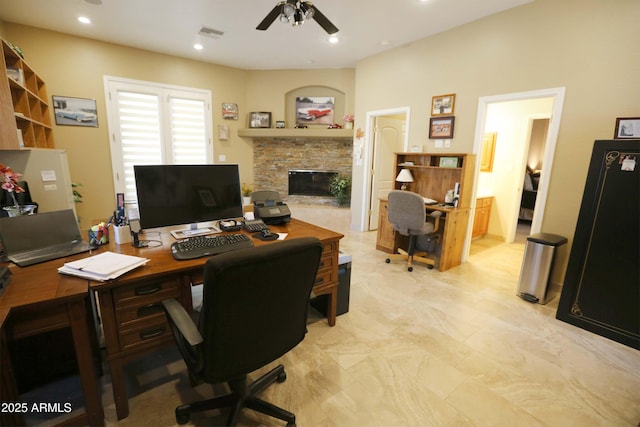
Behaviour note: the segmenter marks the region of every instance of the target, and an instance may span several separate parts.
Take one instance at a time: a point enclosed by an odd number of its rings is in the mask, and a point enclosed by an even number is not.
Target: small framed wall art
[[[445,95],[440,95],[432,97],[431,116],[437,116],[454,115],[455,94],[447,94]]]
[[[640,138],[640,117],[629,117],[625,118],[617,118],[616,121],[614,135],[614,139],[633,139]]]
[[[223,119],[237,120],[238,118],[238,108],[237,104],[233,103],[223,103],[222,106],[222,111]]]
[[[249,128],[271,128],[271,112],[250,112],[249,115]]]
[[[454,126],[455,116],[450,116],[448,117],[430,117],[429,135],[429,139],[453,139]]]
[[[66,96],[52,96],[56,126],[57,125],[84,126],[89,127],[98,127],[97,111],[96,100],[92,99],[68,97]]]

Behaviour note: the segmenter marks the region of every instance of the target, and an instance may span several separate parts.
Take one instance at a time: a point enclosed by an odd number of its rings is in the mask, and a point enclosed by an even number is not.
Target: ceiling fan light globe
[[[308,2],[304,1],[306,2],[301,2],[300,7],[300,9],[304,16],[304,19],[307,20],[312,19],[314,14],[315,9],[314,8],[312,2]]]
[[[283,13],[279,16],[279,21],[282,23],[288,23],[290,18]]]
[[[287,0],[287,1],[283,6],[283,14],[287,16],[287,17],[291,17],[294,16],[296,9],[296,0]]]

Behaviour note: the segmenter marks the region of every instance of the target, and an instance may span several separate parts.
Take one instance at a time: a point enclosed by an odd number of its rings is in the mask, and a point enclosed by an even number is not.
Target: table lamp
[[[407,187],[406,183],[413,182],[413,177],[409,169],[402,169],[396,178],[396,181],[402,183],[401,190],[405,190],[408,188]]]

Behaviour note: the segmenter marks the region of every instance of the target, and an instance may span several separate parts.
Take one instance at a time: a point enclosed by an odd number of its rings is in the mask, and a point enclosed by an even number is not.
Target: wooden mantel
[[[238,129],[238,136],[242,137],[259,138],[353,138],[354,134],[354,129],[332,129],[312,127],[313,128],[260,128]]]

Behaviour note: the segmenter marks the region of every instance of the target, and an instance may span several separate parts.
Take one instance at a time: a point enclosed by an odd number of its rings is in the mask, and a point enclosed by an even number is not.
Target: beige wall
[[[531,3],[358,62],[356,69],[356,128],[364,126],[367,111],[406,106],[411,106],[410,145],[422,145],[427,151],[448,151],[434,148],[434,143],[426,138],[431,98],[435,95],[455,93],[455,133],[450,152],[472,152],[479,97],[559,87],[567,87],[542,231],[572,237],[577,221],[593,140],[612,138],[616,117],[638,116],[640,112],[640,57],[632,51],[638,38],[638,20],[640,16],[640,3],[636,0],[537,0]],[[354,163],[354,195],[362,194],[364,167]],[[560,261],[552,280],[562,283],[567,259],[565,255]],[[352,202],[353,227],[362,213],[362,204]]]
[[[83,202],[77,208],[83,227],[88,227],[92,219],[107,218],[114,209],[115,197],[110,161],[110,152],[103,83],[104,75],[206,89],[211,90],[214,131],[214,161],[218,161],[220,155],[226,155],[225,163],[239,163],[242,182],[253,182],[253,157],[252,140],[237,137],[237,130],[246,127],[246,116],[249,111],[273,111],[273,122],[285,116],[285,93],[302,86],[315,85],[331,87],[345,93],[345,105],[352,113],[354,102],[354,70],[264,71],[248,71],[174,57],[10,23],[0,23],[3,37],[21,47],[30,66],[36,70],[46,83],[49,97],[56,95],[97,99],[99,128],[53,126],[56,147],[68,151],[72,180],[82,183]],[[239,120],[222,120],[221,106],[223,102],[238,103]],[[218,124],[230,125],[230,139],[221,142],[217,137]]]
[[[97,98],[100,123],[99,129],[54,126],[56,145],[69,150],[72,178],[84,184],[85,202],[78,210],[85,217],[102,217],[112,210],[114,196],[111,176],[102,80],[103,74],[212,89],[214,126],[220,123],[220,102],[237,102],[240,110],[240,121],[230,122],[232,138],[226,142],[215,141],[215,154],[227,154],[227,161],[240,163],[244,181],[251,169],[251,142],[237,137],[236,128],[244,127],[246,113],[250,111],[273,111],[275,121],[286,114],[285,94],[299,86],[326,85],[346,92],[346,110],[355,109],[357,128],[364,128],[365,112],[407,106],[411,107],[410,145],[420,145],[429,151],[448,151],[434,148],[433,141],[426,140],[431,96],[455,92],[456,129],[450,152],[472,152],[479,97],[557,87],[567,87],[542,231],[571,237],[576,223],[593,139],[611,138],[616,117],[637,116],[640,96],[640,58],[634,53],[640,4],[637,0],[537,0],[530,4],[507,11],[361,61],[354,70],[272,71],[245,71],[166,56],[7,23],[2,28],[6,37],[22,48],[30,65],[38,71],[47,83],[49,94]],[[364,166],[354,163],[354,197],[359,197],[363,190]],[[362,204],[352,202],[352,228],[362,214]],[[566,266],[566,255],[560,262],[554,279],[561,282]]]

